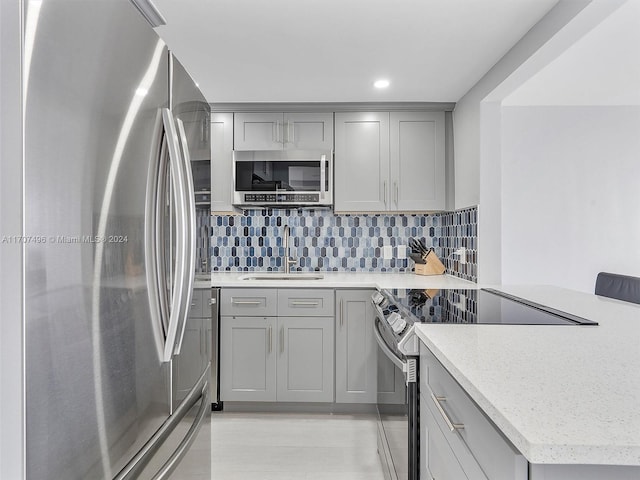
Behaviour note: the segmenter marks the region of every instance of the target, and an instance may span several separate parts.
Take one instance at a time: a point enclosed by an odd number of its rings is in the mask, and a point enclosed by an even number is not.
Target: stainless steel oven
[[[235,151],[233,162],[234,204],[241,207],[264,206],[305,206],[328,207],[333,205],[333,164],[331,151],[320,151],[287,150],[283,151]]]
[[[396,307],[384,296],[377,291],[371,298],[377,315],[374,324],[374,334],[378,344],[378,387],[377,402],[378,424],[378,453],[382,463],[386,480],[419,480],[419,414],[418,351],[413,351],[401,342],[402,336],[408,332],[408,325]]]

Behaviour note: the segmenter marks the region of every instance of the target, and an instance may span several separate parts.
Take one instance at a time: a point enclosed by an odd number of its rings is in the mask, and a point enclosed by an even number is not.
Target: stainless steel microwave
[[[253,206],[268,206],[327,207],[333,205],[333,155],[331,151],[282,150],[284,151],[234,151],[233,163],[234,204],[246,208]]]

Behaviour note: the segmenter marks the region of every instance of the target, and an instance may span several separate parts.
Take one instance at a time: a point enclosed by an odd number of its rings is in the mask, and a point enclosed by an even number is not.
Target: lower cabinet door
[[[376,354],[377,346],[373,331],[373,324],[375,317],[371,301],[372,290],[345,290],[336,292],[337,311],[336,326],[336,403],[377,403],[377,381]]]
[[[222,316],[220,324],[220,393],[222,401],[276,401],[276,339],[277,317],[232,317]]]
[[[334,332],[334,317],[279,317],[278,323],[277,400],[287,402],[332,402],[334,395],[334,350],[333,346]]]
[[[188,393],[198,380],[204,369],[206,356],[205,346],[203,343],[203,318],[188,318],[186,322],[180,355],[176,356],[174,360],[173,371],[175,396],[174,400],[178,402],[185,398]]]

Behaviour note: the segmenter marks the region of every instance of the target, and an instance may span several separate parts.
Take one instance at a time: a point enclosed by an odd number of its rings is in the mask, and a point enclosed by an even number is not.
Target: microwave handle
[[[324,200],[325,196],[326,188],[325,190],[326,182],[326,174],[327,176],[326,167],[326,155],[321,155],[320,162],[320,187],[321,199]]]

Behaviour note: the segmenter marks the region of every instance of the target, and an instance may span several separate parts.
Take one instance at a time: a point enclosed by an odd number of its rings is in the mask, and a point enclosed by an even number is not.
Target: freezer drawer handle
[[[259,305],[263,302],[259,301],[238,301],[234,300],[233,299],[232,304],[237,305]]]
[[[196,419],[189,429],[186,435],[178,447],[167,461],[153,478],[153,480],[163,480],[168,479],[192,445],[198,433],[201,424],[205,416],[208,412],[210,403],[207,398],[207,391],[208,385],[204,386],[202,391],[201,402],[196,418]]]
[[[132,459],[116,476],[113,480],[133,480],[137,479],[164,442],[196,403],[200,400],[201,404],[195,419],[184,438],[176,449],[154,477],[153,480],[163,480],[168,479],[170,475],[184,456],[195,439],[203,420],[209,409],[210,399],[208,395],[209,387],[208,378],[210,374],[209,368],[207,368],[181,404],[169,418]]]
[[[446,402],[446,397],[437,396],[432,393],[430,395],[433,401],[448,427],[451,432],[453,432],[456,430],[464,429],[464,424],[453,423],[447,414],[442,406],[442,402]]]

